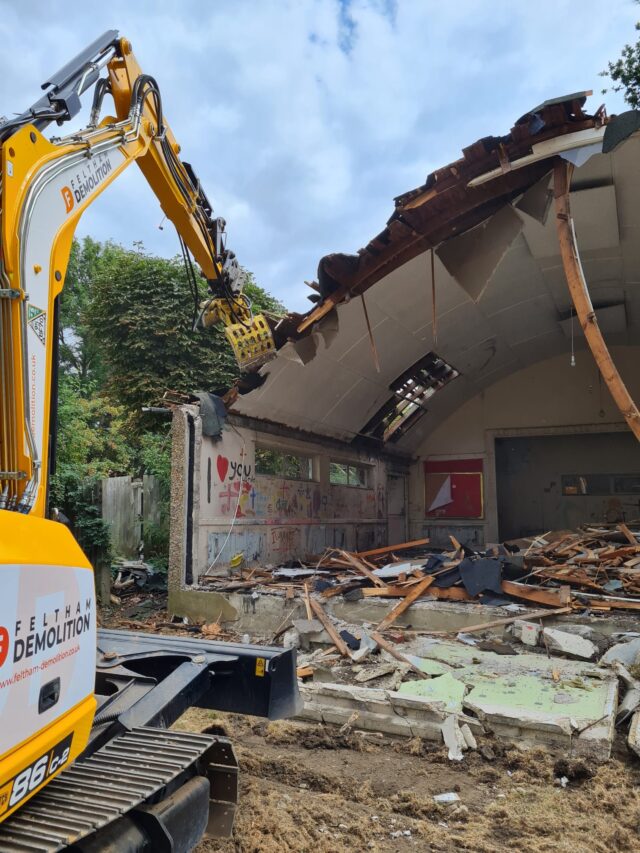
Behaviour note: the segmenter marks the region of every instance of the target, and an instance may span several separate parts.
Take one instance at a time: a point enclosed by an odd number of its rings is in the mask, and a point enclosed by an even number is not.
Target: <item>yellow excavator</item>
[[[44,94],[27,111],[0,123],[1,168],[0,259],[0,751],[0,850],[25,853],[58,851],[188,851],[205,832],[229,833],[237,794],[237,768],[230,742],[215,734],[191,735],[168,728],[187,707],[196,706],[278,718],[295,712],[298,701],[293,654],[279,649],[98,630],[92,568],[67,527],[47,517],[47,488],[55,414],[58,305],[77,221],[85,210],[129,165],[136,161],[177,231],[188,268],[193,255],[211,291],[202,306],[203,325],[222,321],[240,364],[258,364],[274,351],[273,337],[266,318],[252,315],[250,303],[242,293],[242,272],[233,253],[225,247],[224,219],[216,218],[192,168],[179,157],[180,149],[164,117],[161,95],[155,79],[141,71],[128,41],[109,30],[43,83]],[[88,126],[66,136],[46,138],[44,131],[54,122],[61,127],[81,112],[83,93],[94,91]],[[113,99],[115,114],[99,118],[106,96]]]

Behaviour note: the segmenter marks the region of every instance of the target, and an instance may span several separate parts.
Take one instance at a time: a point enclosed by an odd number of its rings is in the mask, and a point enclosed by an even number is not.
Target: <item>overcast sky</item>
[[[627,41],[635,41],[640,8],[630,0],[337,0],[110,0],[109,4],[77,0],[1,2],[0,113],[21,112],[38,97],[40,82],[106,29],[115,28],[130,39],[143,70],[157,78],[162,92],[165,115],[217,211],[228,220],[229,245],[261,284],[292,309],[307,310],[305,279],[315,278],[319,257],[333,251],[354,252],[382,229],[393,208],[393,197],[422,183],[430,171],[459,157],[461,148],[485,135],[506,133],[520,114],[548,98],[593,88],[588,107],[593,112],[604,99],[611,113],[623,109],[620,95],[600,95],[605,82],[598,74]],[[157,255],[174,256],[179,249],[173,228],[157,229],[162,217],[157,201],[134,165],[86,213],[77,232],[130,245],[139,240]]]

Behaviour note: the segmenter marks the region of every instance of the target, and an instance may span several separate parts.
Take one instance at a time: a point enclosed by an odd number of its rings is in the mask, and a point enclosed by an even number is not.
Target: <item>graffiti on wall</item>
[[[216,458],[216,467],[220,483],[224,483],[226,479],[230,482],[236,480],[243,480],[250,481],[253,477],[253,466],[244,463],[242,458],[235,460],[221,454],[218,454]],[[240,451],[240,457],[245,456],[244,451]]]
[[[271,552],[279,554],[284,553],[294,553],[298,551],[300,544],[300,527],[288,526],[286,527],[274,527],[270,532],[270,548]]]
[[[229,561],[235,554],[243,552],[248,562],[257,560],[278,562],[305,554],[321,554],[326,547],[346,548],[348,550],[363,550],[383,545],[386,541],[386,528],[378,524],[356,526],[352,525],[334,525],[330,524],[262,526],[236,526],[230,536],[226,530],[209,531],[208,536],[208,558],[210,564],[217,556],[219,563],[223,564]]]
[[[337,519],[385,519],[384,488],[376,490],[333,486],[324,491],[321,484],[289,480],[265,476],[253,477],[249,466],[244,466],[248,473],[231,476],[232,469],[230,463],[225,481],[217,484],[214,490],[214,501],[218,515],[224,517],[264,519],[267,523],[325,521]]]
[[[322,490],[320,484],[285,480],[273,477],[262,476],[257,481],[258,490],[257,507],[258,516],[267,519],[281,519],[305,521],[324,519],[328,517],[328,497]]]
[[[386,497],[384,485],[378,483],[376,488],[368,489],[285,479],[277,476],[256,475],[251,446],[240,445],[235,439],[226,442],[222,450],[212,447],[206,458],[206,473],[208,514],[215,518],[256,520],[270,525],[317,523],[348,519],[360,522],[367,520],[386,521]]]

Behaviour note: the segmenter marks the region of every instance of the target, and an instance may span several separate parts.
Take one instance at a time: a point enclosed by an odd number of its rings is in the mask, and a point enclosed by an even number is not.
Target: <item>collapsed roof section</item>
[[[321,259],[319,266],[320,291],[324,298],[323,304],[309,314],[301,325],[303,331],[325,314],[329,308],[349,295],[361,293],[394,269],[432,247],[436,247],[488,220],[508,203],[535,185],[550,169],[549,158],[559,152],[594,144],[600,148],[604,132],[605,113],[603,107],[592,117],[582,110],[588,93],[579,93],[546,102],[520,117],[507,136],[482,138],[463,150],[462,158],[430,174],[423,185],[395,198],[395,209],[384,230],[356,255],[330,254]],[[539,191],[524,201],[524,211],[533,215],[545,215],[548,205],[545,192]],[[476,249],[473,263],[477,263],[483,248],[481,237],[473,236],[467,244]],[[481,259],[488,268],[493,258]],[[512,222],[515,218],[507,213],[502,216]]]
[[[592,116],[583,111],[587,92],[548,101],[523,115],[505,137],[485,137],[464,150],[462,158],[430,175],[425,184],[396,198],[394,211],[384,230],[356,255],[330,254],[320,260],[317,290],[318,303],[306,316],[289,315],[277,331],[281,343],[277,358],[260,369],[265,383],[236,401],[235,412],[350,441],[365,434],[384,442],[393,435],[397,448],[411,453],[441,420],[482,389],[508,374],[566,350],[571,304],[562,269],[553,217],[548,215],[552,200],[551,171],[558,155],[578,165],[572,184],[572,207],[582,258],[595,307],[616,343],[628,342],[632,324],[640,320],[640,296],[632,285],[640,281],[640,255],[637,249],[640,234],[638,139],[632,137],[612,154],[603,154],[603,139],[613,128],[602,107]],[[455,369],[455,382],[438,383],[438,392],[419,402],[428,416],[407,418],[400,431],[389,430],[403,377],[427,355]],[[624,137],[637,127],[634,117],[620,135]]]

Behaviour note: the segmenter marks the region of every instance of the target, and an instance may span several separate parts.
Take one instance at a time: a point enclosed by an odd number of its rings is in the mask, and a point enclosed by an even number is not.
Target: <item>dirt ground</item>
[[[416,739],[409,741],[351,732],[342,735],[336,727],[286,721],[270,723],[259,719],[192,709],[174,727],[192,731],[212,731],[230,736],[240,763],[240,798],[232,840],[201,842],[195,853],[339,853],[343,851],[452,851],[540,853],[611,853],[640,851],[640,760],[630,756],[623,741],[616,743],[613,759],[600,767],[577,760],[560,760],[541,750],[524,750],[484,738],[477,752],[467,752],[462,763],[450,762],[443,746]],[[129,629],[163,630],[164,602],[160,596],[150,610],[135,604],[102,614],[104,625]],[[455,791],[461,800],[451,805],[436,805],[432,795]],[[565,789],[553,782],[563,775],[570,779]]]
[[[443,747],[417,739],[406,742],[351,733],[343,735],[335,728],[314,724],[264,721],[192,709],[176,726],[193,731],[222,730],[232,737],[241,768],[240,801],[232,840],[222,842],[209,840],[198,845],[197,853],[335,853],[339,851],[473,851],[477,853],[500,851],[603,853],[640,850],[640,762],[628,756],[622,743],[610,763],[595,768],[579,760],[559,761],[541,750],[526,751],[485,740],[482,752],[467,753],[462,763],[449,762]],[[461,802],[451,805],[435,805],[432,795],[456,791]],[[554,784],[555,777],[569,777],[566,789]]]

